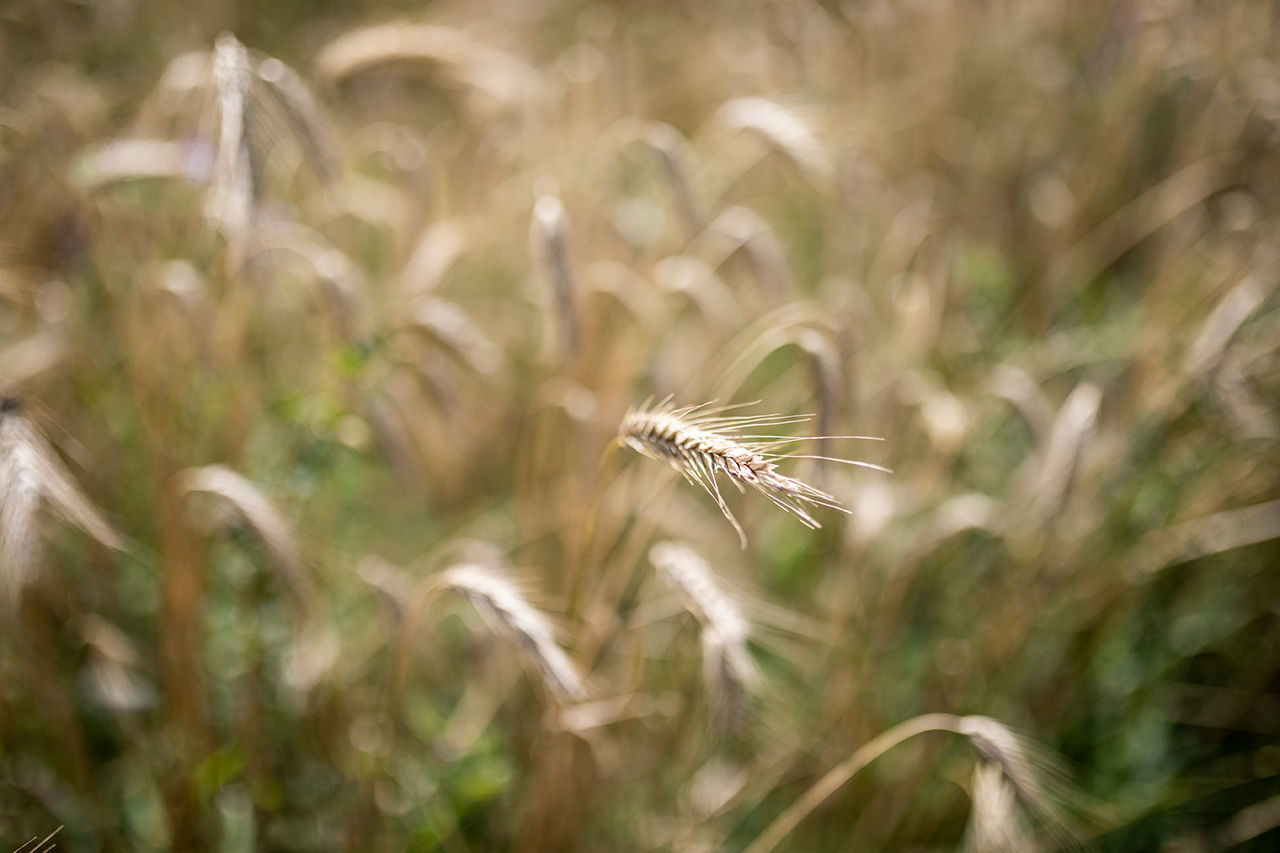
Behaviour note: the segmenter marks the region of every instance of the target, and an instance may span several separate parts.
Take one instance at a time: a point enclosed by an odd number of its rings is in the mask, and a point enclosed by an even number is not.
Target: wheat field
[[[798,0],[623,3],[574,0],[303,3],[16,0],[0,7],[0,755],[0,850],[435,851],[1263,851],[1280,845],[1280,9],[1272,0]]]

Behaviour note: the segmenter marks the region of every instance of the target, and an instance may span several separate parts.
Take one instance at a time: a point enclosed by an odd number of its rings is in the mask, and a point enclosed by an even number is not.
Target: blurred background
[[[778,850],[1270,850],[1280,844],[1280,485],[1277,472],[1280,376],[1280,6],[1270,0],[1005,0],[306,2],[8,0],[0,11],[0,592],[0,849],[47,837],[68,850],[752,850],[807,790],[872,738],[924,713],[993,717],[1013,739],[932,731],[904,740],[802,811]],[[798,452],[889,465],[893,475],[804,458],[782,466],[850,507],[810,531],[756,494],[724,494],[749,537],[745,550],[709,495],[613,441],[627,408],[670,395],[678,404],[760,402],[745,413],[813,414],[783,434],[885,437],[807,442]]]

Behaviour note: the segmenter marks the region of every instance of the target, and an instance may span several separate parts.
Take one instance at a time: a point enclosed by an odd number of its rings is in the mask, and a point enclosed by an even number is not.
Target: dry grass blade
[[[398,567],[377,557],[370,556],[363,559],[357,566],[357,574],[377,595],[384,612],[397,627],[403,624],[412,606],[413,594],[413,584],[408,574]]]
[[[673,294],[683,294],[702,316],[709,322],[726,329],[738,328],[742,321],[742,304],[712,268],[699,259],[686,255],[673,255],[658,261],[654,268],[655,281],[663,291]]]
[[[474,564],[460,564],[447,569],[440,578],[441,584],[466,598],[495,632],[512,640],[542,677],[543,681],[560,700],[583,701],[588,693],[580,676],[564,651],[555,641],[553,628],[548,618],[526,601],[515,584],[498,572]]]
[[[1220,835],[1223,850],[1247,843],[1280,825],[1280,794],[1243,809],[1233,816]]]
[[[269,499],[250,481],[235,471],[220,465],[212,465],[199,468],[186,469],[175,475],[174,488],[182,495],[198,492],[212,495],[224,501],[256,534],[280,571],[288,587],[306,607],[312,604],[313,590],[303,562],[289,526]]]
[[[749,624],[738,605],[721,587],[708,563],[689,546],[674,542],[660,542],[649,551],[650,561],[680,590],[688,609],[701,624],[704,671],[723,720],[731,721],[742,718],[741,698],[755,687],[759,677],[748,648]]]
[[[665,401],[657,406],[643,406],[628,412],[619,428],[619,440],[643,455],[667,462],[687,479],[705,489],[737,532],[743,549],[747,541],[745,532],[725,502],[720,489],[718,475],[723,474],[741,491],[748,485],[813,530],[822,526],[807,508],[821,506],[849,513],[836,497],[777,471],[776,460],[787,458],[818,458],[809,455],[775,453],[777,449],[804,439],[742,434],[749,431],[806,421],[808,416],[765,415],[761,416],[724,416],[725,408],[709,409],[707,404],[678,408]],[[879,470],[888,470],[871,463],[850,460],[830,459],[836,462]]]
[[[844,362],[838,347],[831,337],[813,329],[804,329],[796,340],[797,345],[806,355],[810,363],[815,396],[818,401],[818,407],[816,428],[819,434],[826,435],[831,433],[837,420],[844,413],[847,397]]]
[[[694,156],[688,141],[677,129],[664,123],[650,122],[645,125],[643,138],[659,155],[671,184],[676,203],[690,235],[694,234],[702,225],[703,217],[692,179]]]
[[[39,558],[38,511],[43,506],[68,523],[80,528],[107,548],[122,551],[124,542],[84,494],[47,441],[20,412],[17,401],[7,396],[0,403],[0,592],[11,603],[16,601],[23,587],[31,580]]]
[[[693,178],[696,158],[689,142],[679,130],[666,123],[623,118],[615,127],[615,131],[623,144],[638,143],[648,147],[657,154],[667,178],[670,183],[675,204],[689,237],[696,235],[705,223]]]

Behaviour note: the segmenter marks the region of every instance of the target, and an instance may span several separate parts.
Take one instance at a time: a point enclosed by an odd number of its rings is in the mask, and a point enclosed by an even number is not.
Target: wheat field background
[[[1280,303],[1280,6],[1270,0],[929,0],[302,2],[9,0],[0,14],[0,849],[285,851],[1270,850],[1280,844]]]

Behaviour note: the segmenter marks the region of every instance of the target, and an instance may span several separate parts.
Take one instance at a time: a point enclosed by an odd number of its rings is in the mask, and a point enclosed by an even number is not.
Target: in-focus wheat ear
[[[737,532],[743,549],[748,544],[745,532],[729,508],[721,493],[718,476],[723,473],[740,491],[749,485],[812,530],[822,526],[808,509],[815,506],[827,507],[848,514],[848,510],[836,497],[778,471],[776,461],[782,459],[819,459],[887,472],[887,468],[872,463],[805,454],[780,453],[775,451],[801,441],[823,438],[878,439],[867,436],[828,436],[798,437],[758,434],[761,429],[809,421],[810,415],[772,415],[744,416],[723,414],[746,404],[713,408],[711,403],[675,408],[668,399],[654,405],[646,404],[627,413],[619,427],[619,440],[645,456],[667,462],[691,482],[705,489]]]

